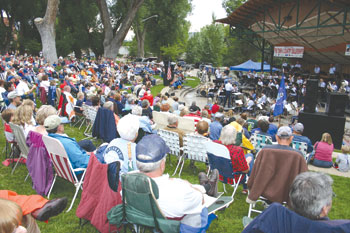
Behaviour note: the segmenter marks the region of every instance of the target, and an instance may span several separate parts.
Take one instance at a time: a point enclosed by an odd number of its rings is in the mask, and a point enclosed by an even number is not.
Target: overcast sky
[[[216,19],[224,18],[226,17],[226,13],[223,7],[222,6],[222,0],[193,0],[192,3],[193,7],[192,12],[187,18],[187,20],[191,22],[191,25],[190,32],[197,32],[201,30],[199,29],[206,25],[211,24],[212,20],[212,14],[214,13]]]
[[[222,6],[222,0],[192,0],[192,3],[193,7],[192,12],[187,18],[187,20],[191,22],[191,25],[190,32],[199,32],[202,27],[212,23],[212,15],[214,12],[216,19],[224,18],[226,17],[226,13],[223,7]],[[127,40],[131,40],[133,38],[134,34],[131,29],[126,38]]]

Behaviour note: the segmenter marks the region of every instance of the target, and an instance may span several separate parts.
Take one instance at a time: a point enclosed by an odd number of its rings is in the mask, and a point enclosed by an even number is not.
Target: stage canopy
[[[239,65],[235,66],[232,66],[231,65],[230,70],[237,71],[249,71],[254,72],[252,71],[261,72],[261,63],[259,62],[255,62],[251,60],[249,60]],[[269,72],[270,70],[270,65],[265,62],[264,65],[264,72]],[[272,71],[276,71],[279,69],[273,68]]]
[[[264,39],[269,42],[272,46],[289,47],[303,46],[304,50],[302,60],[310,64],[343,64],[343,71],[348,68],[350,63],[350,0],[248,0],[234,11],[226,18],[215,20],[230,25],[231,35],[248,41],[250,37],[259,37]]]

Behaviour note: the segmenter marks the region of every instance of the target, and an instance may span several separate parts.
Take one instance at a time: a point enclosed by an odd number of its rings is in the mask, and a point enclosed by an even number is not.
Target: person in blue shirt
[[[81,148],[81,147],[74,138],[71,138],[64,134],[64,127],[59,116],[55,115],[50,115],[52,116],[47,117],[44,122],[44,126],[49,136],[58,139],[62,144],[65,149],[68,156],[73,169],[80,168],[87,168],[89,161],[90,156],[89,156],[88,152],[87,152]],[[75,173],[78,175],[82,173],[82,171],[81,171]]]
[[[302,123],[298,123],[293,126],[293,141],[304,142],[308,145],[307,153],[311,153],[313,150],[313,146],[311,140],[307,137],[302,135],[304,128],[303,124]]]
[[[277,125],[273,124],[274,118],[275,117],[271,116],[269,118],[269,127],[267,133],[271,135],[272,135],[273,142],[274,141],[276,141],[276,137],[275,137],[277,133],[278,129]]]
[[[221,122],[223,119],[224,115],[222,113],[218,112],[215,115],[215,119],[210,125],[210,131],[209,138],[212,140],[219,140],[221,132],[223,126],[222,126]]]

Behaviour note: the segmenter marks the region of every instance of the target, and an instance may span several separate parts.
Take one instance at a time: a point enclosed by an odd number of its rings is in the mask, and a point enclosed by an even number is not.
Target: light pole
[[[150,19],[156,17],[160,17],[157,15],[153,15],[151,16],[146,18],[140,21],[143,22],[144,22]]]

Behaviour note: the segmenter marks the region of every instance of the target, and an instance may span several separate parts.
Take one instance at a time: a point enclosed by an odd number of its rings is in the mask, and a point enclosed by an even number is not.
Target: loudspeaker
[[[306,94],[304,102],[304,112],[313,113],[315,112],[316,104],[317,106],[318,96],[318,80],[316,79],[308,79],[306,85]]]
[[[327,112],[329,116],[344,116],[345,112],[345,107],[348,100],[348,96],[346,94],[340,93],[329,93],[327,97],[327,101],[326,114]]]
[[[332,138],[335,149],[341,149],[344,132],[346,118],[337,116],[329,116],[323,113],[310,113],[300,112],[298,118],[298,122],[304,123],[304,130],[303,135],[309,137],[313,144],[317,141],[321,141],[322,134],[326,132],[330,134]]]

